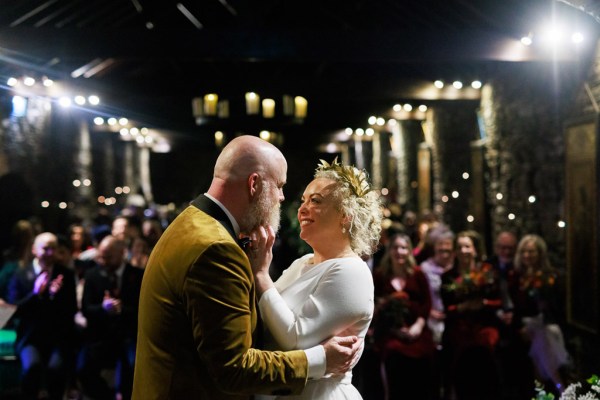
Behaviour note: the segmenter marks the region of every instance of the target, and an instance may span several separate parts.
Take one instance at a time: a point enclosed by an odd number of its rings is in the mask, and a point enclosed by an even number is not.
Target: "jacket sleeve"
[[[247,257],[234,242],[223,241],[210,245],[190,268],[182,288],[185,307],[192,325],[194,341],[200,357],[208,366],[214,380],[223,392],[246,393],[288,394],[300,393],[306,384],[308,368],[305,351],[275,352],[260,351],[252,348],[252,335],[256,326],[255,289],[252,273]]]

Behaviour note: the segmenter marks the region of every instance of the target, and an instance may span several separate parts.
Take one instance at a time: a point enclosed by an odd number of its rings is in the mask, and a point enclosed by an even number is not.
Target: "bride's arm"
[[[249,250],[249,256],[254,273],[261,316],[271,334],[282,350],[299,349],[311,347],[333,336],[354,335],[362,332],[350,332],[345,329],[364,319],[364,331],[373,315],[373,284],[371,272],[361,261],[356,262],[340,260],[319,278],[319,283],[313,292],[307,294],[300,308],[296,308],[296,313],[292,311],[278,292],[269,275],[268,271],[272,256],[271,247],[275,237],[273,230],[269,227],[258,229],[251,234],[253,250]]]
[[[356,265],[359,263],[342,265],[343,261],[333,266],[321,277],[314,291],[310,293],[306,293],[301,305],[292,311],[274,287],[264,292],[259,302],[261,316],[271,334],[283,350],[306,348],[314,345],[332,336],[357,335],[364,335],[373,313],[373,286],[370,272],[366,266]],[[362,329],[346,330],[360,320],[364,321]]]

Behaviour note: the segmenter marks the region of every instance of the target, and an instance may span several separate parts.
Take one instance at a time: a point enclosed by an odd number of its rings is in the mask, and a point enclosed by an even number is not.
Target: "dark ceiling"
[[[106,114],[121,114],[154,127],[173,130],[192,137],[217,126],[196,126],[191,111],[191,98],[214,92],[223,98],[242,99],[245,92],[252,91],[276,99],[283,94],[302,95],[308,99],[308,117],[302,129],[319,134],[365,123],[369,115],[384,112],[395,103],[409,101],[431,102],[444,97],[424,93],[420,88],[436,79],[489,80],[502,64],[516,62],[550,62],[549,58],[533,46],[518,53],[508,50],[520,38],[535,30],[540,22],[559,18],[592,35],[594,44],[599,25],[593,15],[598,8],[597,1],[572,1],[570,5],[556,0],[347,0],[314,1],[184,0],[1,0],[0,5],[0,88],[8,77],[17,74],[33,74],[67,82],[74,87],[100,94]]]

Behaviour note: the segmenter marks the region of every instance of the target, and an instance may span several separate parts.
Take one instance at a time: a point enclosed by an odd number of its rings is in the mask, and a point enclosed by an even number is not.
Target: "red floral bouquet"
[[[522,290],[533,289],[539,289],[543,287],[549,286],[553,286],[556,281],[556,274],[554,271],[547,269],[537,270],[535,272],[523,274],[520,279],[520,287]]]
[[[393,329],[397,329],[405,326],[409,323],[408,319],[410,315],[409,304],[409,297],[407,293],[403,291],[396,291],[385,298],[385,299],[379,307],[374,319],[374,332],[376,340],[384,337]]]
[[[483,288],[494,283],[495,279],[495,273],[491,264],[487,263],[483,263],[480,268],[468,271],[459,275],[451,282],[445,285],[445,289],[455,293],[460,296],[467,296],[476,293],[480,293]]]

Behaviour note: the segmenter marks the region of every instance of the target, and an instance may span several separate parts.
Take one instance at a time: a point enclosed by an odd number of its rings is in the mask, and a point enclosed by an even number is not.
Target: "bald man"
[[[77,310],[74,273],[66,267],[56,263],[55,253],[57,246],[57,237],[48,231],[36,236],[32,248],[33,260],[23,268],[17,268],[9,284],[7,301],[18,306],[14,317],[18,320],[16,324],[17,336],[15,349],[21,363],[21,383],[24,398],[37,398],[41,390],[46,389],[50,399],[62,399],[65,388],[67,369],[71,352],[71,341],[74,331],[74,316]]]
[[[252,135],[234,138],[223,150],[215,163],[213,179],[207,193],[198,197],[170,224],[157,243],[150,257],[144,275],[140,300],[138,339],[133,394],[133,399],[248,399],[253,393],[274,394],[297,394],[302,391],[308,378],[317,379],[328,373],[342,373],[348,369],[360,344],[356,337],[334,338],[312,349],[283,352],[261,351],[253,348],[253,336],[257,323],[255,285],[248,257],[235,239],[259,226],[279,226],[280,204],[284,199],[282,188],[286,182],[287,164],[283,154],[271,144]]]
[[[115,379],[115,392],[123,398],[130,398],[132,389],[135,347],[137,332],[138,306],[143,270],[134,267],[126,260],[127,246],[124,241],[109,234],[99,243],[95,266],[87,271],[84,277],[84,285],[82,303],[82,311],[87,321],[87,327],[84,332],[82,347],[78,357],[77,372],[84,394],[96,399],[108,399],[117,397],[101,375],[101,369],[109,367],[116,368]]]

